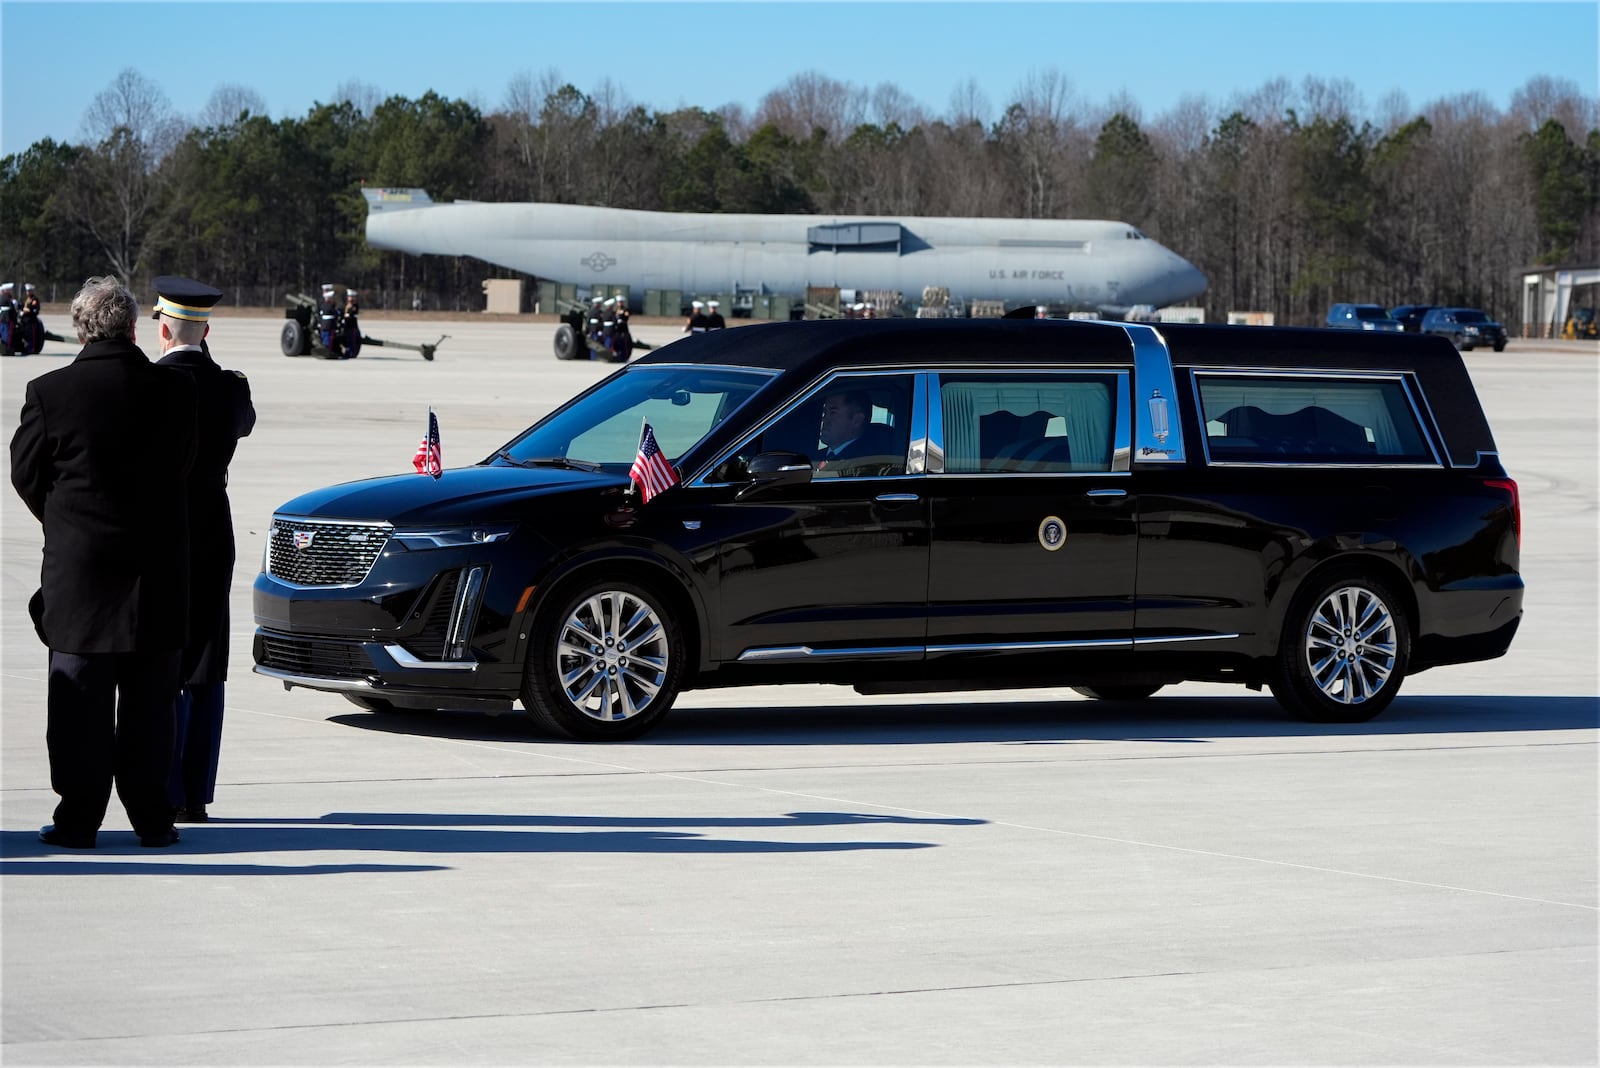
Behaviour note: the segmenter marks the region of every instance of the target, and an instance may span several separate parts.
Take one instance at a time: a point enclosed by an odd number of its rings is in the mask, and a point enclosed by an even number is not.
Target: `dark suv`
[[[1398,306],[1390,310],[1390,317],[1399,322],[1404,332],[1413,333],[1420,333],[1422,318],[1435,306],[1423,304],[1411,304]]]
[[[1381,305],[1371,304],[1337,303],[1331,307],[1326,319],[1326,324],[1329,328],[1383,332],[1402,332],[1402,325],[1390,316],[1387,310]]]
[[[271,519],[266,567],[254,584],[256,670],[288,684],[341,694],[365,708],[525,708],[541,726],[579,740],[625,740],[652,728],[684,688],[803,682],[846,683],[866,694],[1067,685],[1093,697],[1137,701],[1184,679],[1267,687],[1296,715],[1325,723],[1368,720],[1391,702],[1407,673],[1504,654],[1521,619],[1519,504],[1460,356],[1440,338],[1272,328],[1020,320],[883,320],[778,323],[696,335],[649,353],[569,401],[482,462],[433,477],[397,475],[315,490],[282,505]]]
[[[1421,333],[1447,337],[1458,350],[1469,351],[1481,346],[1491,346],[1495,352],[1503,351],[1507,343],[1507,335],[1504,327],[1478,308],[1438,307],[1429,311],[1422,321]]]

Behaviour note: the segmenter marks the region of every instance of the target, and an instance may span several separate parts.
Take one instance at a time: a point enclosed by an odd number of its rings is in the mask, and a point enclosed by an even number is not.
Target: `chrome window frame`
[[[1087,478],[1130,474],[1131,402],[1130,368],[1124,366],[1009,364],[983,364],[979,365],[953,365],[927,371],[926,420],[928,437],[924,451],[927,459],[926,474],[944,477],[1028,479],[1045,478]],[[942,376],[971,374],[1049,376],[1113,376],[1116,384],[1113,406],[1113,426],[1110,469],[1097,471],[1043,472],[947,472],[944,467],[945,442],[942,415]]]
[[[1133,405],[1132,417],[1135,421],[1132,460],[1144,465],[1185,465],[1187,460],[1184,442],[1183,423],[1174,369],[1169,348],[1161,332],[1149,324],[1117,323],[1127,335],[1133,350],[1134,382],[1141,396],[1147,396],[1147,403]],[[1168,433],[1165,441],[1157,436],[1149,401],[1164,399],[1168,401]]]
[[[1409,371],[1354,371],[1325,368],[1236,368],[1209,367],[1190,369],[1191,392],[1202,446],[1203,462],[1208,467],[1321,469],[1328,470],[1371,469],[1434,470],[1445,467],[1439,457],[1438,427],[1430,410],[1425,420],[1417,401],[1418,390],[1413,389],[1414,373]],[[1213,460],[1206,428],[1207,419],[1200,391],[1200,381],[1203,377],[1218,378],[1266,378],[1379,382],[1391,382],[1399,385],[1408,403],[1419,435],[1433,457],[1433,461],[1360,461],[1326,462],[1255,460]]]
[[[850,482],[905,478],[912,474],[911,464],[918,445],[919,399],[926,387],[918,380],[924,375],[920,368],[904,365],[897,366],[836,368],[816,378],[793,399],[727,448],[718,453],[684,484],[691,488],[740,485],[743,481],[715,481],[709,477],[730,457],[751,441],[841,379],[895,375],[912,379],[912,399],[909,414],[909,435],[906,472],[901,474],[836,476],[826,479],[827,483]]]

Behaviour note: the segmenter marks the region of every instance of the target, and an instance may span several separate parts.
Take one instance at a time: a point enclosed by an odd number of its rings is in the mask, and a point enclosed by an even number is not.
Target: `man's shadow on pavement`
[[[61,850],[39,843],[36,832],[11,831],[0,833],[0,875],[128,874],[151,875],[271,875],[444,870],[448,865],[348,863],[281,865],[178,859],[236,854],[328,852],[380,852],[404,854],[608,853],[687,854],[795,853],[925,849],[936,843],[892,840],[786,841],[711,836],[674,827],[725,829],[744,827],[789,828],[902,825],[973,826],[986,820],[907,817],[869,813],[794,813],[780,817],[622,817],[503,814],[345,813],[312,818],[218,820],[182,827],[182,842],[158,855],[137,845],[132,832],[102,831],[98,848],[64,857]]]

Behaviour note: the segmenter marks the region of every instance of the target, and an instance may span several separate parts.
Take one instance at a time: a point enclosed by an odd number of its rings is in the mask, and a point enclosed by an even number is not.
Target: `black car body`
[[[1389,317],[1400,323],[1404,332],[1413,333],[1421,332],[1421,325],[1424,315],[1435,306],[1424,304],[1409,304],[1395,307],[1389,311]]]
[[[1518,501],[1459,355],[1439,338],[1290,329],[1019,320],[871,320],[769,324],[696,336],[648,354],[561,407],[482,463],[431,478],[409,474],[332,486],[289,501],[273,516],[267,570],[255,580],[256,670],[292,685],[337,692],[368,708],[509,708],[517,699],[547,728],[590,741],[633,737],[656,724],[681,688],[810,681],[852,684],[864,694],[1067,684],[1102,698],[1141,698],[1182,679],[1265,684],[1297,715],[1330,722],[1369,719],[1387,705],[1407,672],[1503,654],[1521,618]],[[847,393],[869,412],[873,454],[840,468],[814,460],[822,398]],[[646,422],[682,481],[644,501],[628,477]]]
[[[1495,352],[1503,351],[1507,343],[1506,329],[1481,310],[1473,308],[1453,307],[1435,307],[1424,316],[1421,326],[1421,333],[1441,336],[1450,340],[1455,347],[1463,351],[1470,351],[1478,347],[1492,347]]]

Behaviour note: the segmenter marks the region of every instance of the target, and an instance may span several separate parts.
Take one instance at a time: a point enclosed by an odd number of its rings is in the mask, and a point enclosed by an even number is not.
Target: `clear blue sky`
[[[1147,122],[1166,114],[1185,95],[1203,95],[1215,107],[1276,77],[1349,79],[1372,118],[1386,95],[1398,90],[1415,110],[1442,97],[1480,90],[1498,110],[1534,75],[1568,79],[1591,98],[1600,94],[1600,6],[1592,0],[1564,2],[1302,3],[821,2],[817,3],[402,2],[280,3],[169,0],[162,4],[0,0],[0,154],[17,153],[41,138],[78,142],[86,107],[122,68],[133,67],[162,89],[177,112],[193,117],[219,84],[238,84],[262,95],[273,118],[300,117],[346,82],[363,82],[383,95],[419,96],[429,89],[495,110],[514,75],[554,72],[587,93],[609,76],[625,97],[652,110],[740,103],[748,110],[795,74],[813,70],[862,88],[891,82],[935,114],[947,111],[955,87],[974,79],[994,110],[1004,106],[1030,72],[1054,70],[1068,78],[1078,98],[1096,106],[1123,92],[1137,101]],[[194,31],[194,56],[182,61],[163,47],[163,30]]]

